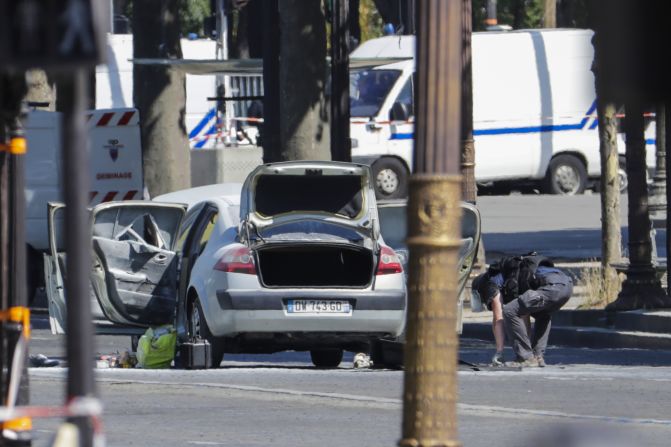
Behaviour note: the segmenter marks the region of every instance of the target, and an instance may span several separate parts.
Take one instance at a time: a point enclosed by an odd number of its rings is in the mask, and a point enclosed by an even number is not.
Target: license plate
[[[329,300],[307,299],[294,299],[292,300],[288,300],[287,307],[287,313],[292,314],[324,314],[339,315],[351,315],[352,309],[348,301],[340,300]]]

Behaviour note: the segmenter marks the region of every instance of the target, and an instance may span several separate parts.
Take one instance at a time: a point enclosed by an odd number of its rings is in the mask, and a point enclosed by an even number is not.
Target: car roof
[[[209,199],[218,198],[224,199],[229,205],[238,205],[240,201],[240,195],[242,187],[242,183],[223,183],[219,184],[208,185],[187,189],[171,192],[154,197],[152,201],[165,202],[182,203],[191,207],[196,204],[205,201]]]

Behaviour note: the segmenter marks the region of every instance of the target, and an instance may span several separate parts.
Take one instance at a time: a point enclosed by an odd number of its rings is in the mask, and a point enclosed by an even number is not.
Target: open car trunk
[[[314,287],[363,288],[368,286],[372,282],[373,276],[374,262],[372,250],[354,245],[336,244],[322,244],[313,243],[300,245],[284,244],[269,244],[258,248],[256,252],[259,274],[262,284],[267,287]]]

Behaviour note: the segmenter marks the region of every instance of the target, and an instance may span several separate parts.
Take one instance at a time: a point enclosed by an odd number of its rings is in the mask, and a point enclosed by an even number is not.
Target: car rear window
[[[338,215],[349,218],[354,218],[361,213],[363,201],[362,180],[361,176],[348,175],[263,175],[258,178],[255,190],[255,206],[256,212],[264,216],[272,216],[295,211],[318,212],[324,212]]]

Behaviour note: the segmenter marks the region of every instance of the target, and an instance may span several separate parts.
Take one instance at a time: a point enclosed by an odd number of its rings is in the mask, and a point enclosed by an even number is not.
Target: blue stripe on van
[[[556,125],[547,125],[523,127],[486,129],[474,130],[474,136],[485,135],[519,134],[546,132],[574,130],[581,130],[585,124],[580,123],[578,124]]]
[[[518,127],[495,128],[489,129],[476,129],[473,133],[474,136],[487,135],[522,134],[532,133],[577,130],[583,129],[588,123],[591,114],[595,112],[597,106],[595,100],[586,113],[584,118],[580,122],[575,124],[549,125]],[[413,138],[413,133],[398,133],[391,135],[390,140],[405,140]],[[589,129],[595,129],[598,124],[596,118]]]
[[[412,139],[414,135],[415,134],[411,132],[409,133],[395,133],[391,135],[390,140],[401,140]]]
[[[199,122],[191,131],[188,136],[189,139],[196,137],[200,133],[216,114],[216,108],[212,108]]]
[[[645,142],[646,145],[656,145],[656,139],[652,138],[654,139],[646,139]]]

